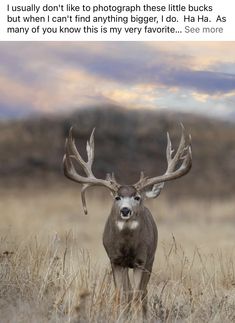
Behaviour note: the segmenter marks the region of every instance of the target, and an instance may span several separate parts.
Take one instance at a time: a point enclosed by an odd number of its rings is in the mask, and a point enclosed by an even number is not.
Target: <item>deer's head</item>
[[[105,179],[100,179],[95,176],[92,171],[92,167],[94,159],[94,128],[91,134],[90,139],[87,143],[87,162],[82,158],[76,147],[71,126],[67,140],[66,138],[65,153],[63,160],[64,173],[66,177],[83,185],[82,186],[81,195],[84,212],[87,215],[87,210],[85,196],[85,191],[92,186],[103,186],[109,189],[112,193],[114,200],[113,208],[115,207],[121,218],[128,220],[133,215],[137,213],[141,206],[144,199],[149,198],[155,198],[160,194],[165,182],[178,178],[188,173],[192,165],[191,138],[189,135],[186,139],[185,129],[181,123],[182,131],[181,139],[177,150],[174,155],[169,134],[167,132],[167,146],[166,150],[167,166],[166,172],[162,175],[155,177],[146,177],[142,171],[138,182],[132,185],[120,185],[116,180],[113,174],[107,174]],[[80,175],[76,170],[73,163],[74,159],[83,169],[86,176]]]

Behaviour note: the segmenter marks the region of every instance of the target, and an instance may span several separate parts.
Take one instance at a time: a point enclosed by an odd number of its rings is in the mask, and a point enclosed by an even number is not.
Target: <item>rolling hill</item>
[[[68,115],[11,121],[1,121],[0,126],[0,186],[46,185],[52,183],[68,184],[62,173],[61,165],[64,149],[65,138],[71,125],[74,125],[74,133],[77,138],[77,142],[84,157],[85,144],[93,127],[96,127],[95,138],[95,158],[94,171],[96,175],[104,177],[106,173],[114,171],[117,179],[122,183],[132,183],[138,180],[140,171],[144,170],[146,175],[153,176],[164,172],[166,165],[165,151],[166,147],[166,132],[169,131],[174,148],[178,145],[181,131],[178,123],[183,122],[186,130],[192,134],[193,154],[193,167],[189,175],[172,183],[167,185],[167,192],[173,196],[194,195],[205,197],[221,197],[235,195],[235,124],[194,115],[192,114],[166,113],[138,110],[129,110],[118,107],[99,107],[80,110]]]

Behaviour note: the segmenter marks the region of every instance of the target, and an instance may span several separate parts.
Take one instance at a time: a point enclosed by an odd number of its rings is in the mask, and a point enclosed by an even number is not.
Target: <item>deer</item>
[[[132,291],[132,295],[141,300],[145,315],[147,310],[147,286],[151,275],[158,239],[158,232],[156,224],[152,215],[148,208],[144,204],[144,200],[158,197],[163,189],[165,182],[179,178],[185,175],[190,171],[192,164],[192,159],[191,136],[186,134],[184,127],[181,123],[182,132],[179,146],[175,153],[173,150],[169,133],[167,131],[167,146],[166,150],[167,168],[163,175],[152,177],[145,176],[142,171],[138,182],[132,185],[122,185],[117,182],[113,173],[108,173],[104,179],[98,178],[94,175],[92,168],[94,159],[94,128],[86,145],[87,155],[87,162],[82,158],[76,146],[73,134],[73,128],[71,126],[65,145],[65,153],[63,159],[63,165],[64,175],[71,180],[76,182],[82,185],[81,192],[81,197],[84,213],[88,214],[85,196],[86,190],[92,186],[102,186],[110,190],[113,197],[113,204],[103,232],[103,245],[110,260],[116,292],[128,293]],[[78,163],[84,171],[84,175],[79,174],[74,165],[74,161]],[[132,283],[130,282],[129,269],[133,269],[133,276]]]

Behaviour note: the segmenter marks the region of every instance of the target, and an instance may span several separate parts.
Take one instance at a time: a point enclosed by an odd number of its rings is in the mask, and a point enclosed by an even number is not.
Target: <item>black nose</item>
[[[125,207],[121,209],[121,212],[124,217],[126,217],[130,214],[131,210],[129,208]]]

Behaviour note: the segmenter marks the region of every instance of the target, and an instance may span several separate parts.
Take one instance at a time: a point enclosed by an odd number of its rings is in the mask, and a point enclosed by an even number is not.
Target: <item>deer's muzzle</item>
[[[121,216],[124,218],[129,218],[130,214],[131,216],[131,211],[128,207],[124,207],[119,211],[121,212]]]

